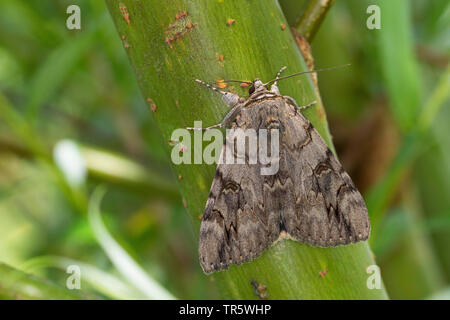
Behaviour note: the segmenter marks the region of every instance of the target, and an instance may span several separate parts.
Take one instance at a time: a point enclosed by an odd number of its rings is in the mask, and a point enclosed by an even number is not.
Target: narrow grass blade
[[[88,283],[95,289],[102,294],[112,299],[135,300],[144,299],[147,297],[139,291],[125,283],[118,278],[92,265],[82,262],[78,260],[55,256],[41,256],[29,260],[21,266],[27,272],[32,273],[38,269],[51,267],[60,269],[65,272],[70,265],[77,265],[81,270],[81,281],[84,281]]]
[[[99,187],[94,192],[90,201],[88,212],[90,224],[99,243],[114,265],[121,274],[125,278],[135,287],[141,291],[147,298],[152,299],[170,300],[176,298],[149,276],[129,255],[116,241],[109,233],[102,220],[100,212],[100,204],[105,192],[105,188]]]

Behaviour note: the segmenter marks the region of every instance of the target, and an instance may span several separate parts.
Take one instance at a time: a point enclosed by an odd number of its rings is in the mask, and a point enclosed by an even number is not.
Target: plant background
[[[174,297],[192,299],[219,298],[215,284],[203,275],[198,263],[195,233],[177,190],[177,178],[172,173],[166,148],[155,126],[149,106],[140,92],[121,40],[103,1],[76,1],[82,10],[82,31],[66,30],[66,8],[72,1],[17,1],[0,1],[0,262],[64,286],[67,276],[65,269],[68,264],[83,265],[82,291],[104,298],[155,298]],[[335,146],[341,162],[366,198],[374,229],[370,242],[390,297],[396,299],[450,298],[450,262],[450,114],[448,97],[449,89],[450,8],[448,1],[396,0],[391,2],[350,0],[335,2],[311,45],[316,68],[352,63],[346,71],[319,73],[319,84]],[[79,183],[66,177],[54,159],[55,145],[68,139],[76,143],[86,162],[87,174]],[[382,10],[382,29],[371,31],[366,28],[366,7],[373,2],[385,5],[391,10]],[[301,12],[304,1],[282,0],[281,5],[292,25]],[[0,283],[9,277],[11,271],[2,265],[0,269]],[[11,298],[11,292],[0,285],[0,297]],[[106,190],[101,207],[104,226],[98,217],[100,197]]]

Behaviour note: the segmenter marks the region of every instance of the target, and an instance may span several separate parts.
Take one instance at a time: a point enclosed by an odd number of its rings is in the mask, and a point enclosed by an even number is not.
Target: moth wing
[[[287,103],[285,112],[281,112],[279,115],[285,129],[282,135],[282,147],[280,151],[280,170],[288,170],[295,189],[295,210],[284,210],[282,214],[283,225],[287,233],[295,240],[322,247],[343,245],[368,239],[370,232],[370,224],[367,209],[362,197],[349,176],[335,157],[319,134],[308,120],[293,106]]]
[[[232,264],[241,264],[252,260],[258,257],[277,240],[280,234],[280,219],[279,206],[272,201],[280,194],[273,193],[261,174],[262,163],[258,161],[254,164],[249,160],[250,146],[245,152],[244,164],[219,164],[211,187],[211,191],[207,202],[200,229],[199,244],[200,263],[205,273],[226,269]],[[249,108],[242,111],[233,125],[235,128],[254,129],[259,141],[259,127],[262,119],[266,116],[266,112],[259,113],[258,110],[265,111],[265,108]],[[220,158],[225,160],[227,149],[224,144]],[[240,158],[233,147],[234,158]],[[267,138],[269,145],[272,138],[269,134]],[[227,141],[231,136],[227,135]]]
[[[226,269],[233,264],[238,265],[250,261],[259,256],[278,238],[280,231],[279,216],[278,212],[267,211],[264,205],[264,186],[260,181],[260,164],[246,164],[219,164],[214,178],[201,225],[199,239],[199,251],[200,263],[205,273]]]
[[[205,273],[226,269],[232,264],[240,264],[250,261],[259,256],[276,241],[286,235],[298,241],[322,247],[341,245],[368,239],[370,226],[366,207],[361,195],[357,190],[350,178],[328,148],[326,144],[308,120],[287,100],[260,101],[260,106],[242,110],[236,126],[244,128],[269,129],[278,128],[280,132],[279,159],[279,169],[274,175],[261,175],[261,164],[219,164],[217,168],[201,224],[199,240],[199,253],[201,265]]]

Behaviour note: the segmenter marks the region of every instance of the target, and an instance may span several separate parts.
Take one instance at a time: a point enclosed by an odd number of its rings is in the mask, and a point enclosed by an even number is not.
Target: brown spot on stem
[[[153,113],[155,113],[157,109],[156,105],[155,104],[151,98],[147,98],[147,101],[149,105],[149,107]]]
[[[306,38],[296,32],[294,28],[292,28],[292,32],[294,36],[298,46],[303,56],[309,70],[313,70],[314,68],[314,60],[311,52],[311,48],[310,45],[306,39]],[[311,76],[315,85],[317,86],[317,74],[315,73],[311,73]]]
[[[319,274],[319,275],[322,279],[329,271],[325,269],[326,270],[322,270]]]
[[[127,36],[123,35],[121,37],[123,45],[125,49],[129,49],[130,47],[129,43],[126,41],[126,37]]]
[[[322,105],[318,105],[318,108],[317,106],[316,111],[320,119],[323,120],[326,118],[326,114],[324,109]]]
[[[254,294],[261,300],[266,300],[268,299],[267,292],[266,294],[267,287],[266,286],[259,283],[255,280],[251,280],[251,284],[253,288]]]
[[[130,24],[130,17],[126,6],[122,4],[121,4],[119,8],[124,19],[129,26]]]
[[[227,83],[224,82],[224,79],[220,79],[216,80],[216,87],[220,89],[222,89],[226,87],[227,87]]]
[[[227,26],[230,26],[235,23],[235,20],[230,18],[230,19],[227,20]]]
[[[179,31],[175,33],[174,38],[177,39],[181,38],[182,36],[182,32]]]
[[[284,31],[286,28],[286,24],[281,24],[281,29]]]
[[[175,19],[178,20],[184,17],[188,16],[188,15],[187,11],[182,11],[184,12],[178,13],[176,14]]]
[[[172,43],[175,41],[184,37],[186,33],[193,29],[194,29],[195,25],[192,21],[192,19],[186,11],[175,14],[175,19],[173,23],[169,24],[165,32],[165,41],[172,49]]]

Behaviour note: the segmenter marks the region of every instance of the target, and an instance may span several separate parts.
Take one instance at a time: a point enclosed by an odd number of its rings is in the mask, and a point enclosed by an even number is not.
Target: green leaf
[[[410,2],[406,0],[381,0],[376,3],[380,6],[381,18],[381,29],[372,31],[377,32],[378,38],[378,49],[382,71],[386,82],[386,88],[390,98],[390,107],[399,126],[404,130],[410,130],[416,122],[422,101],[422,87],[418,64],[415,58],[414,50],[410,8]]]

